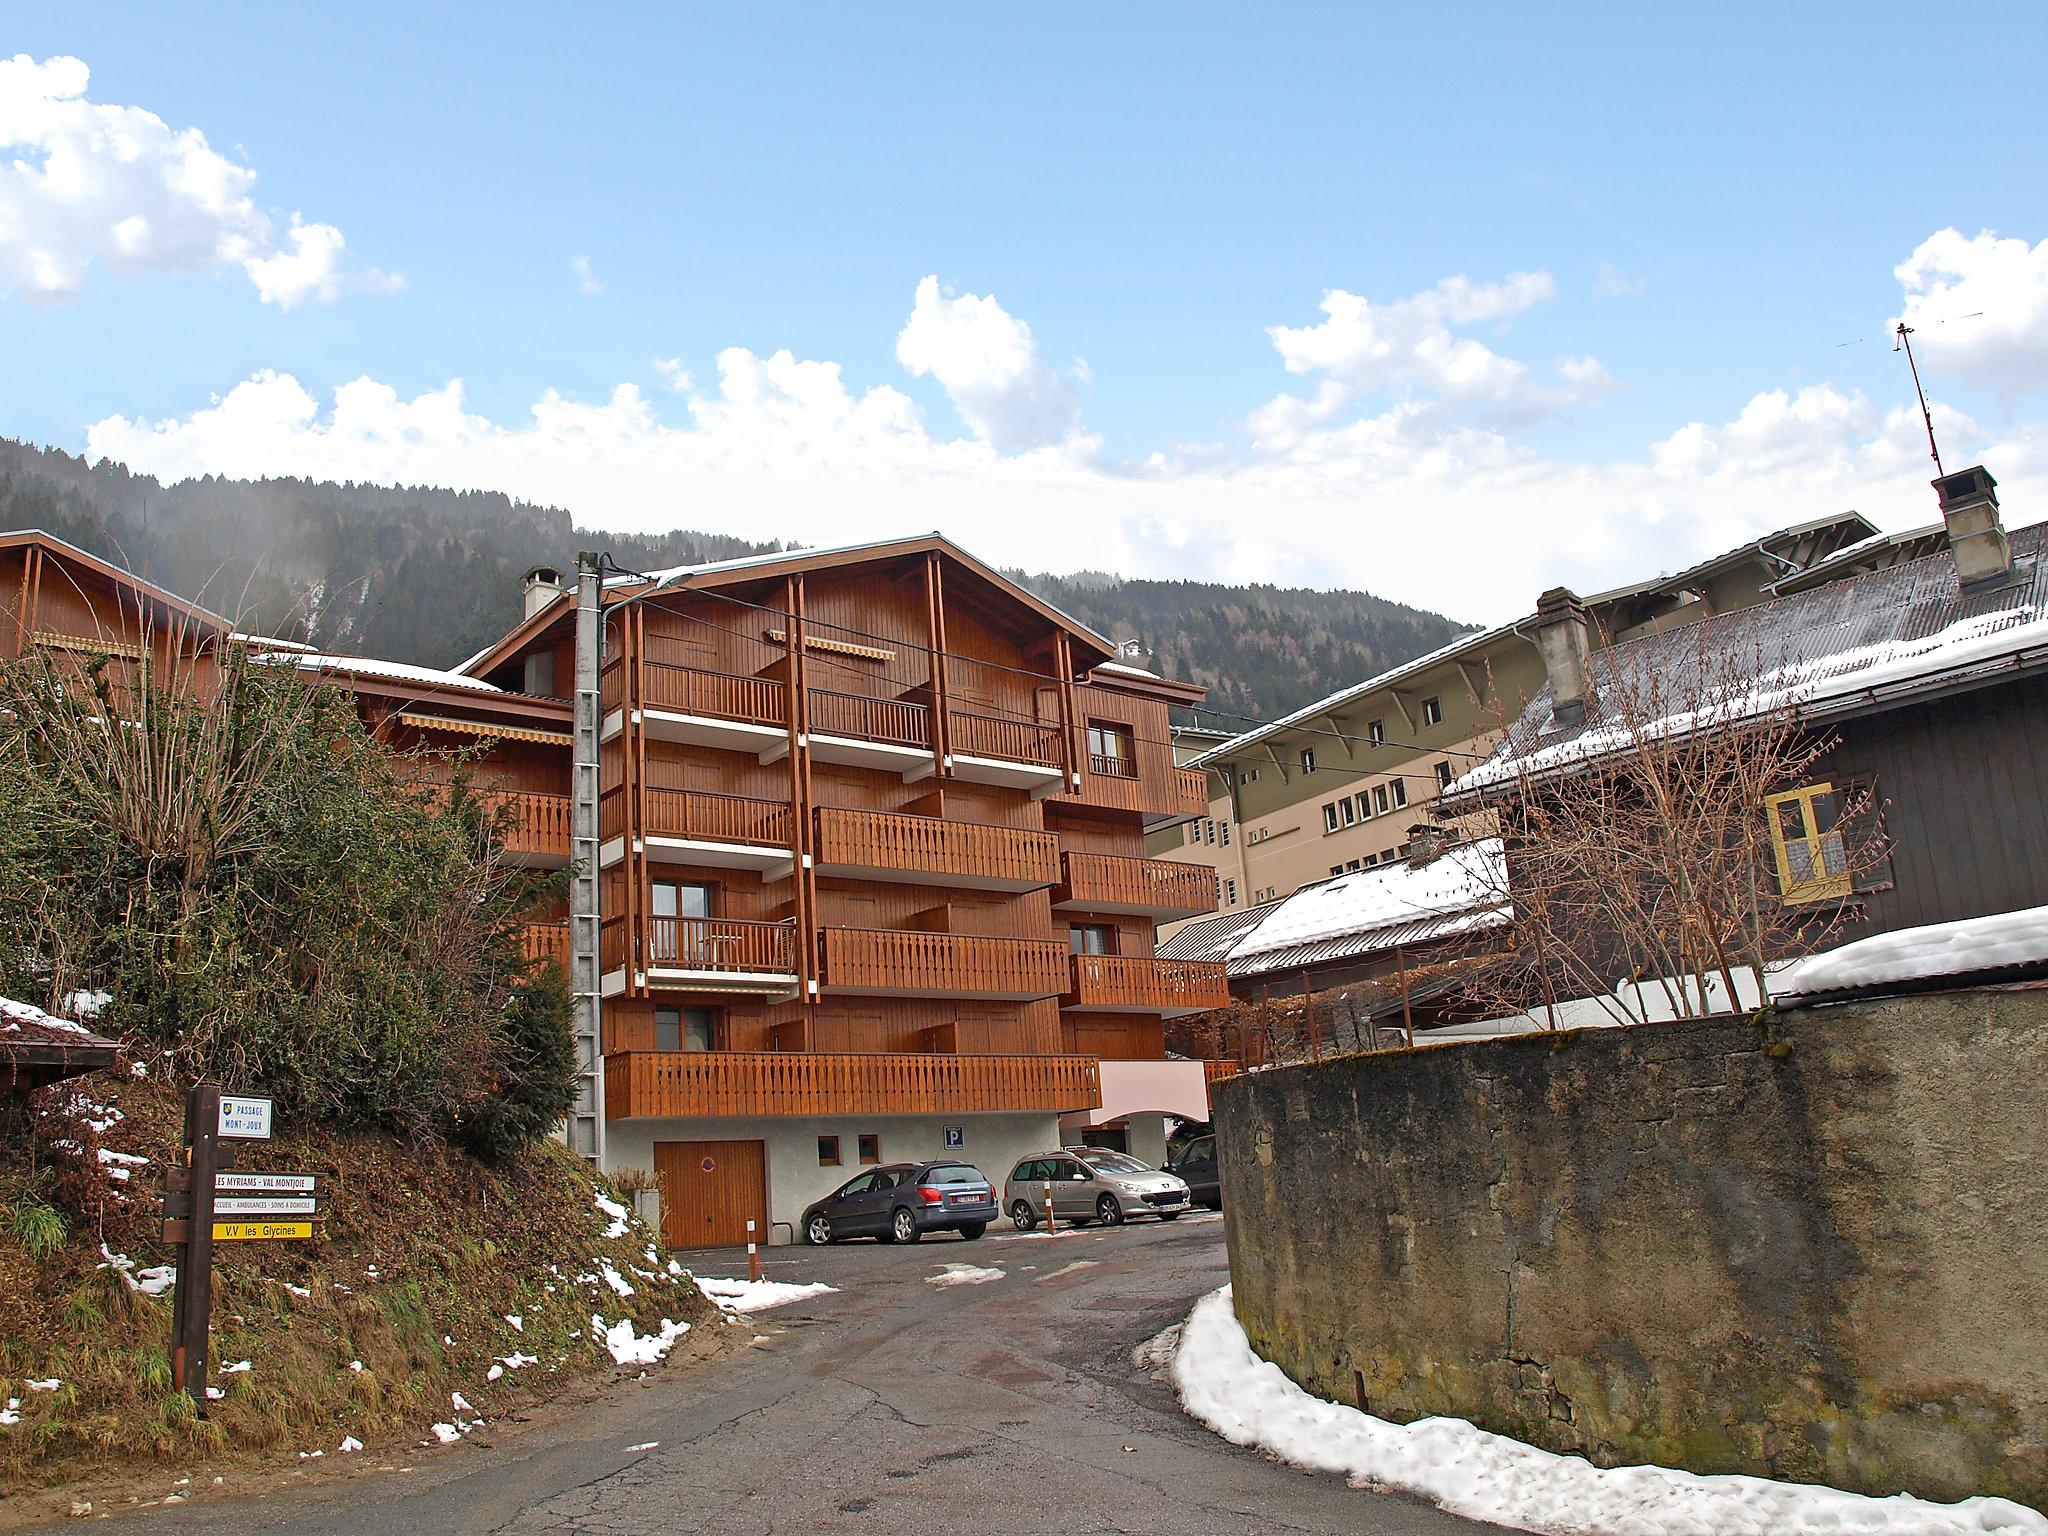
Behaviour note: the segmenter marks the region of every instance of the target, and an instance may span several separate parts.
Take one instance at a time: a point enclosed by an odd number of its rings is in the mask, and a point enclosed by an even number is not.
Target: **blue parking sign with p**
[[[965,1137],[964,1126],[944,1126],[944,1145],[946,1150],[953,1151],[965,1150]]]

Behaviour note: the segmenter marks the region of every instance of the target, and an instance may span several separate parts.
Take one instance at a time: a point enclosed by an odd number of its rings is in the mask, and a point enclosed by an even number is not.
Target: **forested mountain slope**
[[[282,479],[246,481],[210,477],[166,486],[116,465],[0,439],[0,530],[40,528],[259,630],[344,651],[441,666],[453,665],[501,635],[519,616],[519,575],[536,562],[569,565],[579,547],[608,549],[624,567],[651,569],[780,549],[779,541],[680,530],[656,536],[575,529],[567,510],[528,504],[497,493]],[[1138,640],[1164,675],[1209,684],[1216,723],[1225,728],[1284,712],[1445,643],[1459,628],[1447,619],[1363,593],[1014,572],[1017,579],[1112,640]]]

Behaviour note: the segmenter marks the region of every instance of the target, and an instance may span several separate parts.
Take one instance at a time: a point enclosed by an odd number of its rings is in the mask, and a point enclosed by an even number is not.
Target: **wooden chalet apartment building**
[[[353,691],[366,721],[395,747],[487,743],[471,778],[508,807],[514,856],[566,867],[576,854],[573,756],[580,598],[595,593],[595,716],[595,902],[585,975],[589,1113],[570,1135],[609,1169],[642,1168],[662,1180],[666,1236],[690,1247],[744,1240],[746,1220],[780,1240],[805,1204],[871,1164],[959,1154],[1000,1180],[1017,1156],[1086,1137],[1159,1159],[1168,1117],[1207,1117],[1203,1064],[1166,1059],[1164,1021],[1229,1000],[1222,966],[1155,956],[1154,925],[1214,910],[1218,891],[1210,869],[1144,857],[1147,831],[1208,809],[1204,776],[1173,763],[1167,712],[1201,693],[1120,662],[1115,647],[938,536],[735,560],[649,576],[528,574],[522,623],[453,673],[242,639]],[[39,648],[103,653],[139,630],[226,644],[228,623],[45,534],[0,535],[0,652]],[[569,921],[532,928],[533,952],[572,960]]]

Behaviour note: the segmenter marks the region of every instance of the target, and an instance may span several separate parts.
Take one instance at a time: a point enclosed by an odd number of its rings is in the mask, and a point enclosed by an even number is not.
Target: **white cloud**
[[[1649,281],[1645,276],[1628,274],[1611,262],[1602,262],[1594,280],[1593,291],[1599,297],[1618,297],[1639,295],[1646,291]]]
[[[572,271],[578,280],[579,292],[586,296],[596,295],[603,290],[603,283],[595,277],[589,257],[580,254],[573,257],[570,264]]]
[[[935,276],[926,276],[917,286],[912,314],[897,339],[897,358],[915,377],[934,376],[977,439],[1002,451],[1033,449],[1069,442],[1081,436],[1079,383],[1086,380],[1085,364],[1070,378],[1041,359],[1030,326],[1009,314],[993,296],[942,294]]]
[[[1609,384],[1604,368],[1591,358],[1566,359],[1554,381],[1541,380],[1525,363],[1503,355],[1475,338],[1454,334],[1454,327],[1506,321],[1555,296],[1555,281],[1546,273],[1525,271],[1496,284],[1475,283],[1463,275],[1442,279],[1431,290],[1380,304],[1340,288],[1329,292],[1320,304],[1326,319],[1305,327],[1273,326],[1268,331],[1288,373],[1327,376],[1313,408],[1327,413],[1349,395],[1388,391],[1400,395],[1426,394],[1445,409],[1501,421],[1530,420],[1599,399]],[[1264,409],[1282,416],[1295,414],[1305,403],[1284,395]],[[1348,395],[1332,393],[1332,381]]]
[[[304,301],[330,302],[346,289],[390,290],[401,280],[373,269],[350,274],[343,269],[344,237],[335,226],[292,218],[281,242],[274,219],[251,196],[257,173],[214,151],[198,128],[174,129],[145,108],[88,102],[89,68],[77,58],[58,56],[39,62],[24,54],[0,61],[0,227],[0,293],[16,291],[36,303],[62,302],[81,293],[95,264],[123,278],[151,272],[181,276],[239,267],[256,286],[261,301],[288,309]]]
[[[695,527],[820,543],[939,529],[1001,565],[1363,588],[1477,621],[1511,618],[1557,581],[1588,591],[1684,566],[1778,526],[1853,507],[1886,527],[1920,526],[1936,516],[1916,410],[1880,411],[1859,393],[1829,384],[1760,392],[1716,421],[1689,422],[1632,454],[1582,460],[1540,453],[1503,424],[1473,418],[1439,398],[1415,397],[1355,415],[1348,385],[1326,376],[1308,399],[1286,396],[1256,414],[1251,443],[1233,449],[1205,443],[1118,465],[1069,422],[1064,439],[1023,433],[1030,446],[1011,452],[989,436],[935,436],[911,398],[887,384],[850,388],[838,364],[733,348],[718,355],[716,387],[656,402],[631,383],[592,403],[545,393],[525,420],[502,425],[468,409],[460,380],[409,398],[368,377],[342,386],[324,403],[290,374],[259,373],[190,415],[157,423],[112,416],[88,429],[89,451],[165,477],[283,474],[494,489],[570,508],[582,525],[626,531]],[[1990,463],[2012,509],[2048,504],[2048,430],[1991,430],[1961,413],[1941,410],[1937,419],[1951,463]],[[1443,313],[1472,314],[1515,302],[1501,291],[1439,285]],[[966,323],[1002,334],[1018,322],[970,306]],[[1560,377],[1585,383],[1598,365],[1578,359]],[[958,359],[986,351],[961,345],[944,364],[959,382]],[[921,283],[918,301],[951,304]]]
[[[686,393],[693,387],[694,379],[678,357],[662,358],[658,357],[653,360],[653,366],[662,379],[667,388],[678,393]]]
[[[1970,238],[1949,227],[1925,239],[1894,272],[1904,291],[1903,323],[1915,328],[1914,350],[1923,370],[1955,376],[2013,399],[2048,387],[2048,239],[2030,248],[2024,239],[1999,237],[1989,230]]]

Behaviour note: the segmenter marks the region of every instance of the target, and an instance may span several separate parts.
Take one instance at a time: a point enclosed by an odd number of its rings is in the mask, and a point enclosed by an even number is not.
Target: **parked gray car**
[[[1169,1222],[1190,1208],[1189,1188],[1184,1181],[1118,1152],[1084,1146],[1022,1159],[1012,1170],[1004,1190],[1004,1207],[1019,1230],[1029,1230],[1045,1219],[1045,1194],[1050,1182],[1054,1214],[1059,1222],[1082,1225],[1095,1220],[1111,1226],[1137,1215],[1152,1215]]]

